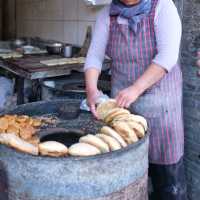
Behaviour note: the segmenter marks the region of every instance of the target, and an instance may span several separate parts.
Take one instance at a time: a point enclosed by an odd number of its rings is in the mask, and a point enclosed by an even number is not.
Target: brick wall
[[[182,55],[182,65],[184,80],[184,93],[183,100],[184,112],[185,134],[185,155],[186,171],[188,186],[189,200],[196,200],[200,199],[200,77],[197,77],[196,55],[197,49],[200,48],[200,0],[184,0],[183,21],[183,28]]]

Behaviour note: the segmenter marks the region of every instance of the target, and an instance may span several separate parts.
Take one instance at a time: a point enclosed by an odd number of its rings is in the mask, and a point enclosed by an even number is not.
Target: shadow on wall
[[[8,179],[7,174],[5,170],[6,168],[4,164],[2,164],[4,163],[0,161],[0,199],[3,200],[9,200],[8,197]]]

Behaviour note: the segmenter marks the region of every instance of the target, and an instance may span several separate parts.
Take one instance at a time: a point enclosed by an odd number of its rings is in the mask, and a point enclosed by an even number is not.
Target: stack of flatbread
[[[140,139],[144,137],[147,130],[147,122],[145,118],[141,116],[131,114],[128,110],[121,108],[117,107],[117,104],[115,100],[112,99],[98,105],[97,109],[97,113],[100,119],[104,121],[107,125],[102,127],[99,132],[95,135],[87,135],[80,138],[79,143],[72,145],[69,149],[68,153],[73,156],[91,156],[112,151],[118,150],[125,147],[130,144],[137,142]]]

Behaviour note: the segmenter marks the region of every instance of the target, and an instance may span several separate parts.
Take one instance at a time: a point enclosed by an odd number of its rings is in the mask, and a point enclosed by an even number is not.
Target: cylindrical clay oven
[[[80,157],[70,157],[56,158],[33,156],[21,153],[0,144],[0,199],[3,200],[117,200],[147,200],[147,182],[148,160],[148,135],[137,143],[117,151],[92,157],[78,158]],[[45,115],[55,115],[59,116],[60,108],[67,107],[70,115],[70,110],[75,110],[79,105],[80,101],[61,100],[56,101],[42,102],[24,105],[17,108],[8,113],[27,114],[32,116]],[[85,134],[94,133],[101,127],[102,123],[93,119],[89,113],[80,113],[77,118],[65,120],[60,118],[59,127],[67,130],[74,128],[79,130]],[[40,134],[41,140],[49,136]],[[65,139],[72,136],[67,131]]]

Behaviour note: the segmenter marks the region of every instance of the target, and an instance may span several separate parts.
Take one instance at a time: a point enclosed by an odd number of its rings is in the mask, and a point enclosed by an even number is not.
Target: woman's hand
[[[100,94],[101,94],[99,90],[97,89],[88,89],[86,90],[87,94],[87,100],[88,106],[89,106],[92,113],[97,119],[98,117],[96,111],[96,105],[95,107],[96,101],[97,99]]]
[[[136,87],[132,86],[129,87],[120,91],[116,97],[115,100],[116,98],[117,104],[118,106],[124,108],[124,107],[127,108],[133,103],[136,101],[139,96],[140,92],[139,91]]]

